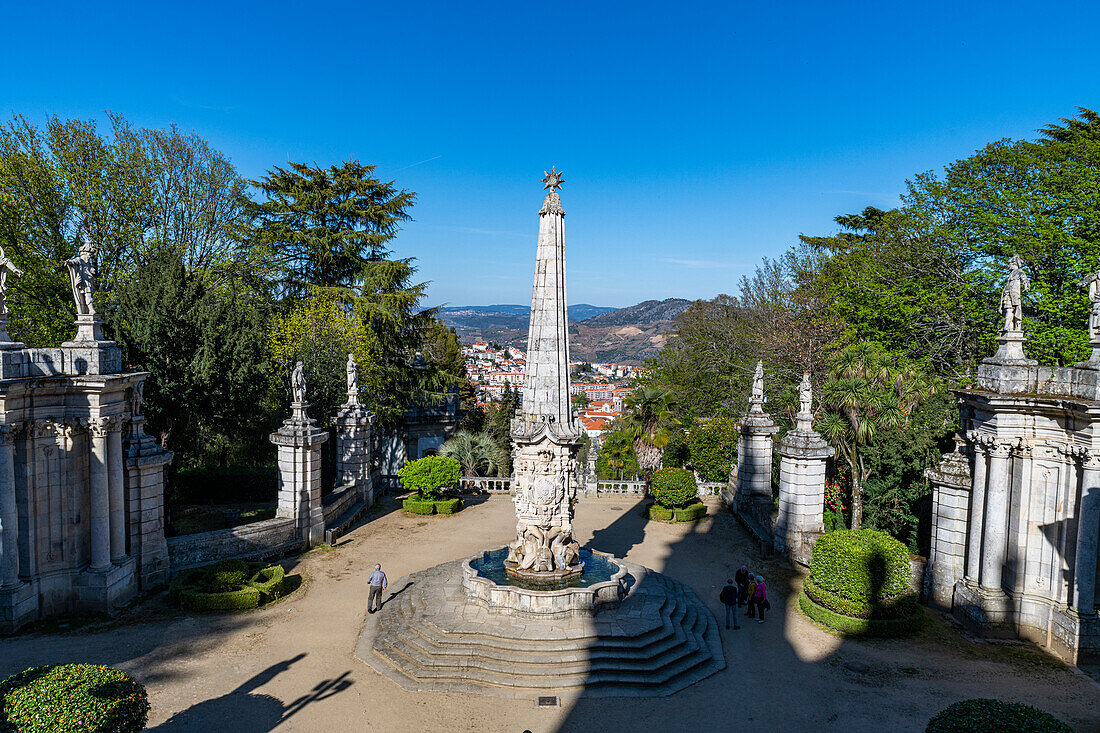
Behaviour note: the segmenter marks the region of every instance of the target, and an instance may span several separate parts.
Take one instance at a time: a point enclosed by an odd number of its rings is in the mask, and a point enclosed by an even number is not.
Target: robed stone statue
[[[1019,332],[1022,328],[1022,293],[1030,291],[1031,284],[1027,274],[1023,269],[1023,262],[1018,255],[1013,255],[1009,263],[1010,272],[1002,292],[1001,307],[1004,318],[1004,332]]]
[[[754,374],[752,386],[751,400],[756,403],[763,403],[764,399],[764,380],[762,360],[758,360]]]
[[[808,372],[804,372],[803,378],[799,386],[799,414],[807,415],[812,414],[812,386],[810,380],[810,376]]]
[[[303,362],[298,361],[293,369],[291,373],[291,386],[293,401],[296,404],[305,404],[306,384],[304,372]]]
[[[352,353],[349,353],[347,363],[347,391],[349,395],[357,395],[359,391],[358,385],[357,366]]]
[[[84,242],[80,247],[78,255],[65,261],[66,266],[69,272],[72,291],[76,306],[78,316],[95,315],[93,300],[96,270],[94,262],[95,247],[89,238],[85,238]]]
[[[7,314],[8,310],[6,304],[6,284],[9,271],[12,275],[21,275],[24,273],[16,267],[12,260],[7,257],[2,247],[0,247],[0,314]]]

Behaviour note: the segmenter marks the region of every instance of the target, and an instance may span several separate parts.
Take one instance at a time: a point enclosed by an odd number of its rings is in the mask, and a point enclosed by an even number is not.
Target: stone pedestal
[[[76,321],[77,333],[73,340],[62,343],[61,348],[63,360],[62,368],[65,374],[78,375],[113,374],[121,372],[121,351],[115,342],[104,339],[102,332],[103,319],[97,314],[79,315]]]
[[[764,527],[770,527],[773,501],[772,488],[773,437],[779,429],[762,407],[762,402],[754,401],[747,414],[739,423],[739,438],[737,468],[737,483],[734,499],[736,511],[747,514]]]
[[[321,446],[329,437],[327,432],[318,428],[313,420],[306,415],[307,403],[295,403],[291,405],[292,415],[277,432],[270,434],[269,440],[277,446],[279,471],[277,516],[295,518],[300,536],[309,548],[324,543],[324,518],[321,497]]]
[[[946,611],[951,610],[955,585],[964,578],[967,549],[967,529],[972,477],[968,458],[962,452],[961,441],[954,452],[945,454],[938,466],[926,470],[925,474],[933,488],[933,508],[930,555],[924,585],[924,599],[932,605]]]
[[[127,528],[130,553],[136,560],[140,587],[144,590],[167,582],[169,574],[169,556],[165,535],[164,482],[165,470],[173,457],[173,453],[162,448],[143,430],[144,418],[139,412],[132,415],[128,433],[123,443],[124,467],[125,505],[130,520]],[[131,388],[131,402],[140,409],[140,389]]]
[[[26,624],[36,620],[38,613],[38,601],[37,596],[32,585],[25,582],[18,582],[10,586],[0,586],[0,634],[8,634],[13,633]]]
[[[775,549],[787,554],[792,561],[808,566],[813,546],[823,532],[824,493],[826,461],[834,454],[834,450],[811,427],[812,415],[799,414],[796,428],[785,435],[777,450],[781,457],[779,493],[779,509],[774,534]]]
[[[373,492],[371,482],[371,455],[373,414],[358,403],[357,398],[353,403],[350,399],[337,412],[334,421],[336,432],[337,477],[336,482],[338,486],[354,486],[358,497],[368,505],[373,504]]]

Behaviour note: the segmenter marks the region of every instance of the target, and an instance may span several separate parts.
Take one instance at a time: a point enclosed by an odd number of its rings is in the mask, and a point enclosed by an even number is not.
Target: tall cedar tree
[[[280,296],[303,297],[315,287],[351,287],[359,284],[366,274],[367,263],[385,260],[390,253],[387,246],[397,233],[402,222],[409,220],[408,209],[415,203],[416,195],[373,177],[374,167],[355,160],[323,168],[295,162],[288,163],[288,168],[275,167],[259,181],[253,182],[266,200],[247,203],[254,220],[246,235],[252,245],[260,247],[279,267],[278,281]]]

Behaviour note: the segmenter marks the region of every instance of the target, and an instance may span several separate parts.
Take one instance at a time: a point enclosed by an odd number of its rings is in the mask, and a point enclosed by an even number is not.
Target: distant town
[[[577,361],[570,361],[571,380],[570,391],[578,419],[590,439],[598,440],[622,411],[624,402],[633,389],[630,378],[638,375],[641,368],[623,364]],[[516,392],[522,405],[525,386],[526,351],[486,341],[478,341],[470,345],[462,345],[468,377],[477,389],[478,404],[483,406],[501,399],[507,386]]]

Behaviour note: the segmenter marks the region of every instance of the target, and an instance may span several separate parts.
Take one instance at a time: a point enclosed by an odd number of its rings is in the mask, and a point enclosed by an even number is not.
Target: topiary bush
[[[462,509],[463,505],[461,498],[455,497],[456,498],[444,499],[433,502],[435,506],[435,509],[438,514],[447,515],[453,514]]]
[[[408,513],[418,515],[430,515],[434,513],[435,509],[435,503],[430,500],[421,500],[414,497],[410,497],[402,500],[402,509]]]
[[[437,500],[441,498],[441,493],[443,489],[457,486],[461,473],[461,467],[457,460],[443,456],[428,456],[404,465],[398,472],[398,476],[404,488],[417,494],[420,500],[426,499]]]
[[[651,520],[662,521],[672,521],[674,514],[674,509],[661,506],[661,505],[654,503],[647,506],[647,518]]]
[[[1072,728],[1049,713],[1034,707],[1022,704],[990,699],[968,699],[950,705],[931,719],[926,729],[927,733],[1073,733]]]
[[[33,667],[0,682],[0,733],[137,733],[145,728],[149,710],[149,703],[145,688],[126,673],[110,667],[84,664]]]
[[[700,502],[683,507],[674,509],[674,517],[676,522],[694,522],[699,521],[707,516],[707,506]]]
[[[822,536],[814,546],[810,564],[810,577],[819,588],[854,601],[878,602],[909,593],[910,569],[909,554],[905,545],[882,532],[869,529],[835,531]]]
[[[697,485],[693,473],[685,469],[675,468],[662,468],[653,472],[650,482],[650,492],[657,504],[666,507],[682,507],[697,499]]]
[[[224,560],[209,566],[179,573],[171,582],[169,588],[169,601],[188,610],[199,611],[229,611],[248,610],[281,597],[285,590],[285,572],[280,564],[267,566],[261,563],[249,563],[239,560]]]
[[[919,627],[925,617],[910,587],[910,567],[908,550],[902,543],[878,530],[839,530],[820,537],[814,547],[810,562],[810,576],[805,580],[799,606],[813,619],[844,633],[886,636],[907,633]]]

